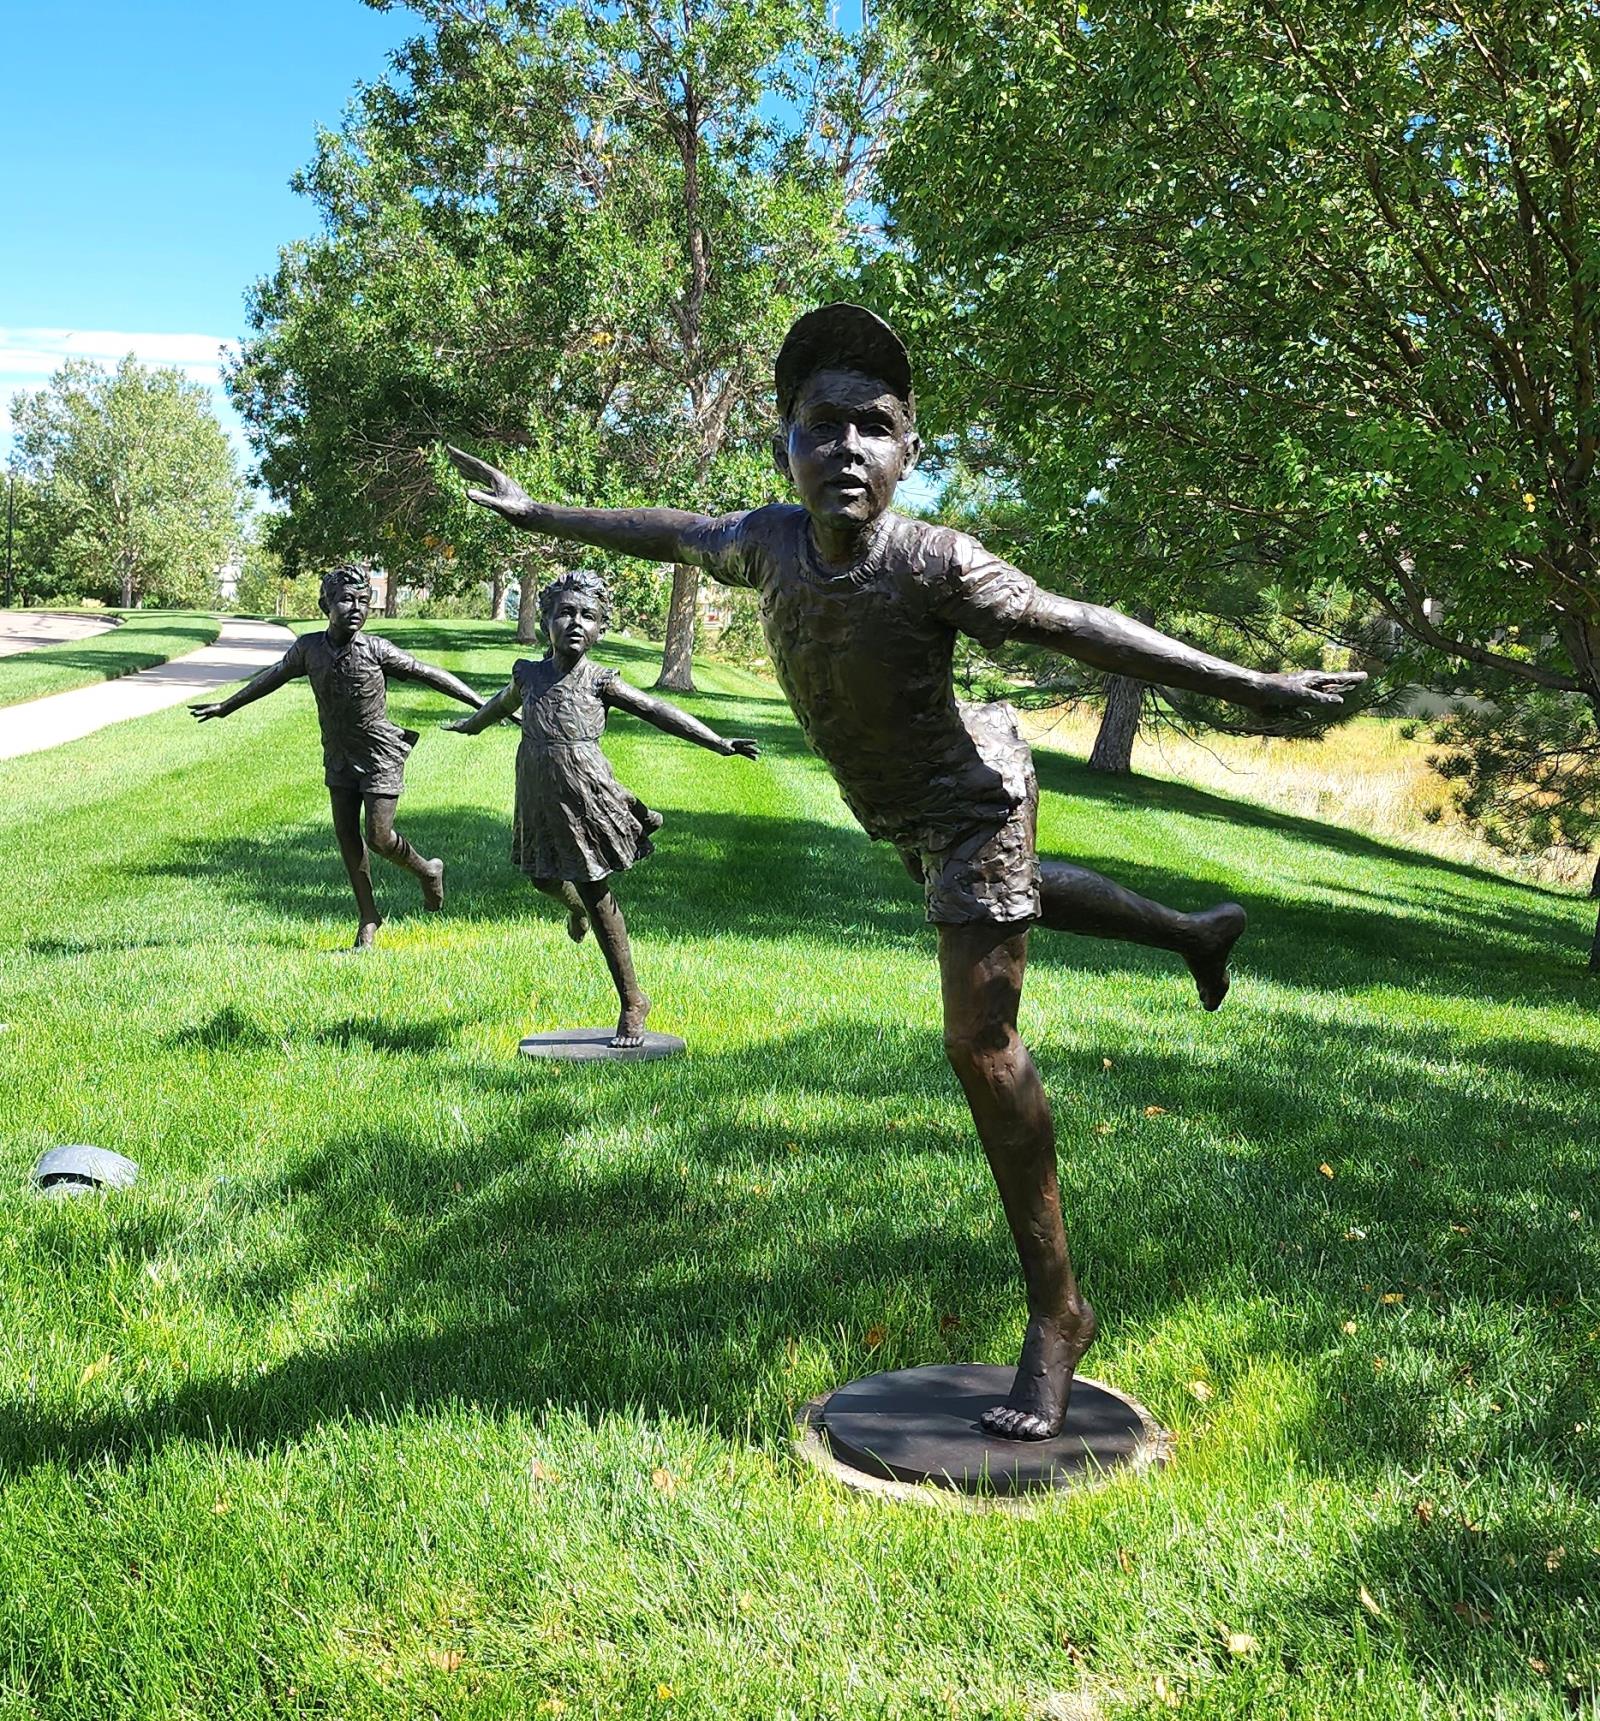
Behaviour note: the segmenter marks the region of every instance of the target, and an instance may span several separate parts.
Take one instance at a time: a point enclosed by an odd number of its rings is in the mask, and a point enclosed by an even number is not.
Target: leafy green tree
[[[256,289],[250,338],[231,381],[270,487],[290,508],[277,533],[288,561],[361,551],[407,579],[430,542],[448,547],[456,577],[481,581],[514,553],[535,580],[552,571],[559,549],[507,545],[436,457],[440,439],[462,441],[507,467],[535,494],[599,503],[675,499],[711,508],[762,495],[776,484],[764,451],[770,358],[787,320],[826,275],[847,265],[879,108],[892,97],[897,61],[872,38],[851,42],[830,25],[824,0],[688,0],[664,9],[643,0],[489,0],[466,9],[450,0],[414,0],[425,30],[398,55],[389,78],[360,91],[345,130],[320,138],[317,160],[299,182],[323,214],[323,236],[285,252],[276,275]],[[668,685],[687,686],[697,574],[675,572],[663,672]]]
[[[160,606],[197,607],[217,602],[217,574],[238,547],[243,492],[230,446],[205,390],[171,369],[147,369],[129,355],[111,372],[84,361],[69,361],[39,391],[18,393],[12,406],[20,467],[36,484],[57,587],[103,598],[125,608],[147,602]]]
[[[1367,596],[1419,652],[1593,707],[1600,698],[1600,585],[1595,576],[1600,353],[1600,14],[1592,7],[1458,0],[1440,7],[1385,0],[1303,9],[1268,0],[1091,0],[1069,9],[1049,0],[900,0],[923,42],[918,113],[886,165],[891,207],[915,253],[904,284],[940,322],[960,396],[1049,472],[1061,501],[1104,494],[1084,551],[1090,566],[1108,570],[1147,533],[1181,582],[1242,547],[1296,592],[1330,581]],[[1562,791],[1592,806],[1597,780],[1578,771]]]

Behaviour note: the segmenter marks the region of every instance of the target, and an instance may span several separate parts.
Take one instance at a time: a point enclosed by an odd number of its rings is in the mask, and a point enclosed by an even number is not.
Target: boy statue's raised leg
[[[978,924],[939,926],[945,1051],[964,1091],[997,1186],[1022,1266],[1029,1318],[1016,1376],[1006,1402],[985,1414],[982,1424],[992,1433],[1015,1439],[1048,1439],[1059,1432],[1067,1410],[1074,1370],[1096,1335],[1096,1315],[1078,1289],[1066,1241],[1058,1187],[1053,1123],[1048,1099],[1016,1025],[1026,961],[1027,927]]]
[[[1186,914],[1141,896],[1094,871],[1052,859],[1040,863],[1041,924],[1053,930],[1136,943],[1171,951],[1183,958],[1194,977],[1201,1002],[1208,1011],[1218,1009],[1229,988],[1228,961],[1233,947],[1247,926],[1247,915],[1240,905],[1226,901],[1200,913]]]
[[[444,862],[440,859],[427,859],[393,827],[398,797],[370,795],[365,796],[367,840],[371,849],[393,864],[413,873],[421,885],[425,911],[436,912],[442,908],[444,900]]]

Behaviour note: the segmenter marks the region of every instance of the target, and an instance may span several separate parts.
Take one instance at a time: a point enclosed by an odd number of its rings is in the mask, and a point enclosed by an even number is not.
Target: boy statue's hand
[[[439,726],[444,730],[454,732],[466,732],[472,717],[468,716],[443,721]]]
[[[1343,706],[1348,695],[1369,679],[1363,671],[1329,672],[1309,671],[1266,676],[1266,697],[1260,709],[1271,712],[1288,712],[1320,707],[1325,708]]]
[[[730,739],[727,743],[729,751],[727,756],[738,755],[752,760],[758,758],[760,750],[757,742],[752,739],[742,738],[740,739]]]
[[[223,714],[223,702],[209,702],[190,706],[189,710],[198,722],[202,722],[219,717]]]
[[[469,500],[491,509],[509,520],[515,521],[524,516],[533,503],[519,484],[498,469],[454,446],[446,444],[446,452],[458,471],[476,486],[467,490]]]

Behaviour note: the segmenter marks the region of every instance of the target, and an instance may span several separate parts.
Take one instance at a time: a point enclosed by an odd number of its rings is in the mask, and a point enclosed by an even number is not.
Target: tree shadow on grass
[[[1239,890],[1239,879],[1209,875],[1203,860],[1189,873],[1093,852],[1080,843],[1071,857],[1161,901],[1189,909],[1232,893],[1242,895],[1253,919],[1238,954],[1241,972],[1316,991],[1410,987],[1435,998],[1536,1005],[1600,1003],[1600,991],[1558,939],[1560,922],[1440,891],[1436,862],[1384,850],[1396,879],[1392,896],[1361,892],[1351,900],[1259,888]],[[933,954],[919,893],[891,849],[842,826],[803,818],[675,808],[668,804],[656,854],[616,881],[615,890],[634,935],[706,943],[722,936],[858,941],[865,932],[903,948],[920,942]],[[283,827],[264,834],[186,840],[147,873],[203,881],[223,897],[291,919],[349,918],[353,908],[330,828],[320,823]],[[449,920],[510,926],[559,917],[508,862],[508,822],[478,807],[402,808],[401,828],[417,847],[448,861]],[[1162,953],[1038,929],[1029,954],[1036,968],[1169,974],[1186,986],[1176,959]],[[387,916],[421,913],[413,880],[375,861],[378,902]],[[78,953],[98,946],[86,937],[42,954]],[[1293,833],[1311,843],[1321,826]],[[1254,824],[1246,811],[1240,841]]]
[[[1291,985],[1327,989],[1378,984],[1410,985],[1433,995],[1507,1002],[1600,1004],[1600,992],[1583,967],[1583,931],[1572,911],[1580,905],[1568,894],[1508,880],[1483,870],[1397,847],[1343,828],[1234,801],[1182,785],[1145,780],[1126,783],[1109,780],[1057,755],[1038,755],[1041,787],[1051,794],[1136,816],[1145,811],[1228,825],[1239,831],[1240,873],[1220,874],[1198,856],[1188,876],[1117,853],[1103,853],[1080,841],[1066,858],[1111,875],[1138,892],[1188,910],[1221,896],[1238,895],[1252,914],[1251,926],[1239,949],[1242,968]],[[1307,896],[1266,889],[1247,877],[1260,851],[1251,845],[1263,834],[1356,860],[1383,863],[1388,889],[1333,880]],[[1070,961],[1101,970],[1122,966],[1121,953],[1108,946],[1075,943]],[[1042,939],[1034,941],[1038,958],[1051,959]]]
[[[490,1415],[545,1406],[700,1417],[731,1439],[756,1426],[779,1438],[788,1407],[820,1386],[795,1359],[827,1357],[826,1388],[871,1368],[1011,1354],[1021,1319],[1021,1291],[998,1207],[932,1034],[848,1018],[673,1065],[545,1069],[440,1051],[448,1024],[426,1023],[417,1042],[364,1021],[330,1029],[337,1043],[379,1055],[428,1050],[438,1099],[492,1093],[507,1101],[493,1130],[440,1140],[389,1127],[338,1129],[280,1170],[236,1188],[235,1202],[276,1215],[284,1235],[244,1262],[232,1248],[184,1267],[202,1298],[269,1326],[335,1269],[357,1289],[340,1304],[340,1334],[266,1371],[189,1381],[160,1403],[75,1417],[14,1402],[0,1418],[0,1469],[121,1459],[178,1438],[255,1449],[297,1439],[323,1420],[468,1401]],[[1439,1083],[1435,1032],[1316,1020],[1284,1051],[1282,1021],[1257,1027],[1218,1073],[1150,1055],[1118,1065],[1117,1088],[1084,1103],[1045,1054],[1046,1083],[1060,1091],[1063,1187],[1076,1254],[1104,1320],[1107,1352],[1137,1366],[1200,1309],[1221,1336],[1212,1376],[1220,1400],[1257,1364],[1286,1368],[1307,1387],[1307,1409],[1282,1435],[1313,1468],[1364,1474],[1375,1464],[1458,1464],[1497,1473],[1535,1459],[1577,1490],[1592,1485],[1592,1454],[1570,1432],[1594,1417],[1594,1365],[1581,1362],[1584,1289],[1600,1274],[1596,1229],[1567,1220],[1592,1194],[1596,1154],[1562,1139],[1561,1099],[1544,1085],[1577,1073],[1548,1049],[1507,1040],[1456,1045],[1456,1079]],[[1140,1100],[1189,1081],[1181,1141]],[[1494,1416],[1478,1402],[1516,1346],[1522,1374]],[[1353,1309],[1374,1334],[1342,1346],[1338,1324]],[[894,1331],[870,1353],[863,1333],[888,1310]],[[1343,1147],[1331,1182],[1316,1170],[1335,1137]],[[1371,1369],[1380,1342],[1390,1369]]]

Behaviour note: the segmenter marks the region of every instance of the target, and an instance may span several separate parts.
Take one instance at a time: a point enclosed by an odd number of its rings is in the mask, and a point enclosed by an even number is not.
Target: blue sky
[[[208,386],[217,384],[219,346],[244,332],[244,291],[275,264],[278,247],[315,226],[311,205],[291,194],[287,181],[312,156],[316,127],[336,125],[356,83],[382,75],[386,53],[404,40],[417,20],[404,10],[378,13],[356,0],[275,0],[255,6],[236,0],[55,0],[47,6],[18,3],[0,9],[5,98],[0,108],[0,453],[9,443],[9,405],[17,388],[38,386],[69,353],[113,362],[131,350],[150,363],[174,364]]]

